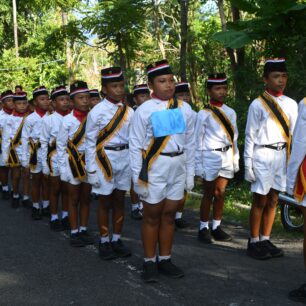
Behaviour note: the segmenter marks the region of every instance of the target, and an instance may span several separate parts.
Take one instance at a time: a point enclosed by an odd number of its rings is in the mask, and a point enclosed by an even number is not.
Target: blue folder
[[[183,115],[180,109],[176,108],[177,109],[169,109],[161,111],[158,111],[151,114],[151,121],[153,129],[153,134],[155,138],[160,137],[177,134],[184,133],[186,126]]]

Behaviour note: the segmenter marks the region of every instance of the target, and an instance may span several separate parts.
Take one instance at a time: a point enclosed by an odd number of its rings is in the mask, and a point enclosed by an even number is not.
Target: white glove
[[[49,176],[50,175],[50,171],[48,165],[43,165],[42,171],[44,175]]]
[[[288,195],[293,196],[294,192],[294,187],[292,187],[288,185],[287,186],[286,191]]]
[[[144,186],[134,182],[134,191],[141,197],[139,198],[145,199],[147,198],[149,194],[148,189],[148,188]]]
[[[186,178],[185,185],[185,189],[188,193],[189,192],[194,188],[194,176],[189,175]]]
[[[256,181],[256,178],[254,172],[252,168],[246,167],[245,170],[245,180],[252,183]]]
[[[96,172],[91,173],[87,172],[87,177],[88,183],[97,188],[100,187],[101,184],[98,176]]]
[[[236,173],[240,170],[239,165],[239,160],[234,160],[234,165],[233,163],[234,169],[234,173]]]

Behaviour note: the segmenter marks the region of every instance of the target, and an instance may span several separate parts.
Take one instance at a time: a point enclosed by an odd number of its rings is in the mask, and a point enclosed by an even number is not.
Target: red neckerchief
[[[70,110],[64,111],[60,111],[56,110],[55,112],[56,112],[61,115],[64,116],[68,115],[71,111]]]
[[[12,112],[12,114],[13,116],[18,117],[23,117],[27,115],[27,112],[23,113],[20,113],[15,110]]]
[[[222,107],[224,103],[219,101],[210,100],[209,103],[214,106],[221,107]]]
[[[169,101],[164,99],[163,99],[157,96],[157,95],[153,93],[152,92],[151,97],[162,101]]]
[[[43,117],[46,113],[48,111],[44,110],[40,109],[42,108],[36,107],[35,110],[37,114],[41,117]]]
[[[108,96],[106,96],[106,99],[110,102],[114,104],[119,104],[117,103],[123,102],[121,100],[117,101]]]
[[[74,109],[73,112],[73,116],[75,116],[80,122],[84,122],[82,121],[87,117],[88,111],[82,111]]]
[[[8,114],[11,115],[13,113],[13,109],[11,109],[11,110],[4,107],[3,106],[3,111]]]
[[[270,89],[268,88],[265,90],[271,95],[275,97],[279,97],[283,95],[283,92],[282,91],[278,92]]]

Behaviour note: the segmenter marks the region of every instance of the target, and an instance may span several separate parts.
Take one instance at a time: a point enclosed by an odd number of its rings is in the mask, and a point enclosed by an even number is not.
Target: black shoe
[[[50,229],[53,231],[57,232],[64,231],[64,228],[60,220],[59,219],[55,219],[57,220],[50,221]]]
[[[158,262],[158,270],[163,274],[172,278],[180,278],[184,276],[184,272],[179,268],[171,262],[171,259],[166,259],[168,260],[162,260]]]
[[[2,199],[5,200],[9,200],[11,196],[9,191],[2,191]]]
[[[22,206],[26,208],[31,208],[32,206],[32,201],[31,203],[30,199],[25,199],[27,200],[22,200]]]
[[[114,251],[110,243],[110,242],[101,243],[100,241],[99,246],[99,256],[104,260],[109,260],[114,259],[118,257],[116,253]]]
[[[277,247],[269,240],[265,240],[261,242],[266,246],[266,247],[270,253],[273,258],[281,257],[285,255],[284,254],[283,250]]]
[[[210,230],[206,228],[201,229],[203,230],[199,230],[198,235],[198,240],[204,243],[208,244],[212,244],[212,240],[210,232]]]
[[[264,241],[259,241],[255,243],[251,243],[249,238],[247,250],[247,255],[255,259],[262,260],[270,259],[272,257],[269,250],[263,242]]]
[[[50,206],[43,208],[42,209],[42,215],[43,217],[47,217],[50,218],[51,216]]]
[[[131,218],[135,220],[142,220],[143,218],[142,212],[141,212],[139,208],[136,209],[131,211]]]
[[[175,219],[175,224],[177,228],[182,229],[189,227],[190,225],[186,220],[182,218],[177,218],[179,219]]]
[[[232,239],[232,237],[226,233],[226,232],[222,230],[221,226],[218,226],[216,229],[211,231],[211,234],[216,241],[231,241]]]
[[[141,275],[142,278],[145,283],[154,283],[158,282],[159,277],[158,276],[158,267],[156,262],[148,261],[149,262],[144,262],[143,267],[143,271]]]
[[[94,244],[95,240],[95,238],[89,234],[87,230],[85,231],[83,231],[79,232],[79,236],[82,241],[83,241],[85,245],[89,245]]]
[[[289,293],[288,298],[293,301],[302,303],[306,304],[306,283],[299,288],[294,290],[293,290],[290,292]]]
[[[20,206],[20,202],[19,197],[17,198],[12,198],[11,203],[11,207],[15,209],[19,207]]]
[[[70,227],[69,218],[67,217],[63,218],[61,220],[62,225],[64,229],[64,230],[68,230],[72,229]]]
[[[131,252],[128,248],[124,246],[123,242],[119,239],[118,241],[111,242],[111,245],[113,250],[117,255],[119,257],[126,257],[131,256]]]
[[[74,233],[72,234],[71,232],[70,237],[70,242],[71,246],[76,247],[84,247],[85,245],[84,241],[81,238],[79,234],[80,233]]]
[[[38,209],[34,207],[32,207],[32,219],[35,220],[41,220],[42,218],[41,209]]]

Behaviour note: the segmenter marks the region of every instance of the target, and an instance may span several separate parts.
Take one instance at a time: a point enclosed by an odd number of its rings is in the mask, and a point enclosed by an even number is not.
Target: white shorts
[[[36,169],[31,169],[30,172],[34,174],[42,172],[42,161],[41,150],[42,149],[38,148],[37,153],[37,164],[35,168]]]
[[[3,159],[3,155],[1,153],[0,155],[0,167],[2,167],[6,166],[6,165]]]
[[[221,177],[231,179],[234,177],[233,154],[233,149],[231,148],[225,152],[215,151],[203,151],[203,173],[202,175],[204,180],[209,181],[214,181],[216,178]]]
[[[183,154],[178,156],[172,157],[160,155],[153,163],[151,168],[148,174],[148,197],[144,201],[150,204],[156,204],[160,202],[165,199],[174,200],[181,200],[184,196],[184,192],[186,177],[185,154]]]
[[[256,181],[251,184],[251,191],[263,195],[267,195],[271,188],[282,192],[286,191],[286,153],[287,149],[285,148],[279,151],[267,148],[257,146],[254,151],[253,162],[253,168],[256,179]]]
[[[113,176],[111,180],[106,180],[103,173],[100,169],[96,163],[97,172],[100,182],[100,187],[92,187],[92,192],[98,194],[105,195],[109,195],[116,189],[126,191],[130,190],[131,184],[131,171],[129,161],[129,150],[125,149],[120,151],[106,150],[105,151],[112,167]]]
[[[50,176],[60,176],[59,166],[58,165],[57,154],[54,154],[51,158],[52,174],[50,172]]]
[[[73,185],[80,185],[82,183],[88,183],[87,178],[86,178],[83,180],[82,181],[76,178],[74,178],[69,164],[69,156],[67,153],[65,158],[66,160],[66,170],[69,175],[70,178],[69,183]]]

